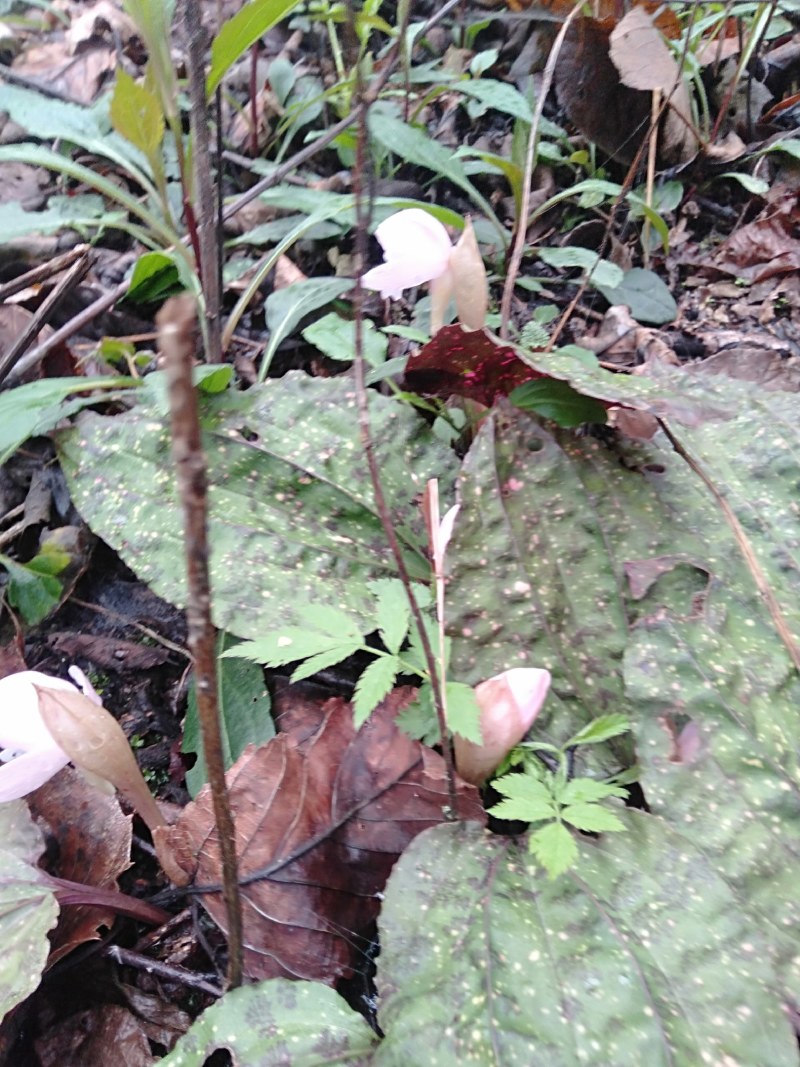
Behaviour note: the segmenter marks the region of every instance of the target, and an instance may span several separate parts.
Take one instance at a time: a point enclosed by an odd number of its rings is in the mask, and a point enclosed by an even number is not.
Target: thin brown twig
[[[457,800],[454,762],[443,697],[442,679],[420,608],[385,498],[372,438],[363,349],[363,292],[359,273],[353,293],[353,303],[355,314],[355,358],[353,367],[362,444],[370,475],[378,514],[412,613],[428,671],[439,728],[448,790],[449,809],[444,813],[448,821],[457,819]],[[359,115],[355,165],[353,175],[353,190],[356,208],[356,249],[357,261],[361,266],[366,260],[369,206],[364,196],[363,181],[366,164],[367,120],[370,98],[365,91],[360,63],[355,70],[355,109]],[[353,2],[348,0],[348,13],[351,30],[355,35]],[[404,13],[406,20],[410,17],[410,2]],[[399,37],[405,33],[405,27],[399,27]]]
[[[195,309],[194,297],[185,294],[168,300],[157,316],[161,349],[164,356],[169,388],[173,454],[179,493],[183,508],[185,549],[187,572],[187,642],[194,661],[197,704],[223,873],[223,897],[226,908],[229,954],[227,978],[229,987],[240,986],[242,979],[243,934],[241,900],[238,882],[235,829],[226,783],[217,694],[215,631],[211,618],[211,598],[207,517],[207,466],[202,447],[197,395],[193,382]]]
[[[20,355],[47,322],[52,312],[69,292],[77,286],[90,269],[93,254],[87,248],[82,255],[70,268],[39,307],[23,330],[0,358],[0,384],[4,381]]]
[[[200,267],[205,315],[206,363],[219,363],[222,359],[221,332],[221,298],[219,272],[218,224],[209,132],[210,114],[207,102],[205,64],[205,32],[202,21],[202,11],[199,0],[183,0],[183,17],[190,106],[190,126],[192,141],[192,164],[200,254]]]
[[[501,314],[500,337],[508,340],[513,293],[523,257],[527,233],[532,181],[536,158],[536,148],[538,141],[538,132],[546,100],[554,79],[556,64],[568,30],[582,8],[583,0],[576,0],[576,4],[560,29],[551,49],[544,71],[528,140],[519,215],[501,301]]]
[[[0,285],[0,304],[28,287],[45,281],[71,266],[77,260],[88,250],[88,245],[80,244],[66,252],[30,270],[8,282]]]

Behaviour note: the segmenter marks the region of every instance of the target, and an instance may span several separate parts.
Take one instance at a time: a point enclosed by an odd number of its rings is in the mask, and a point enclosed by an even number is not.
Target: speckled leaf
[[[55,923],[59,909],[53,891],[42,883],[35,861],[43,850],[42,834],[36,826],[24,801],[0,804],[0,928],[0,943],[3,949],[0,959],[0,1019],[38,987],[50,948],[47,933]]]
[[[360,1015],[353,1011],[341,997],[330,988],[314,983],[274,979],[228,992],[222,999],[204,1012],[169,1055],[159,1061],[164,1067],[202,1067],[215,1050],[228,1049],[238,1067],[323,1067],[336,1064],[340,1067],[363,1067],[372,1062],[372,1052],[379,1039]]]
[[[401,858],[388,883],[380,924],[379,1021],[386,1034],[374,1057],[375,1067],[456,1067],[467,1063],[527,1067],[631,1067],[695,1067],[699,1064],[797,1066],[798,1054],[793,1032],[773,989],[774,979],[761,942],[730,891],[701,855],[659,819],[631,811],[623,813],[628,832],[580,842],[579,873],[545,881],[525,852],[510,839],[489,835],[473,825],[444,825],[418,836]]]
[[[365,586],[369,580],[393,575],[394,567],[377,513],[360,441],[353,388],[349,379],[315,379],[296,372],[250,389],[246,394],[230,393],[205,398],[205,445],[210,465],[213,610],[216,625],[238,636],[255,638],[279,625],[300,624],[298,610],[309,603],[335,605],[360,620],[365,632],[374,629],[374,597]],[[106,417],[92,414],[59,438],[60,453],[75,502],[92,529],[112,545],[145,582],[166,599],[182,605],[185,597],[180,514],[174,496],[166,419],[146,398],[128,414]],[[383,487],[412,576],[427,581],[430,572],[424,553],[424,530],[415,500],[429,477],[437,476],[445,487],[452,482],[457,460],[408,406],[378,395],[370,395],[372,422]]]
[[[625,660],[625,680],[635,708],[636,736],[644,789],[652,810],[666,817],[724,878],[767,937],[785,990],[796,999],[800,993],[800,945],[796,934],[800,925],[800,775],[797,745],[800,682],[756,597],[716,579],[693,619],[658,611],[654,597],[647,604],[656,609],[636,626]]]

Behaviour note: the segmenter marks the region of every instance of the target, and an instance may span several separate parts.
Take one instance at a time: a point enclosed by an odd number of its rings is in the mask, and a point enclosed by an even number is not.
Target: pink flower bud
[[[508,753],[523,739],[538,715],[545,701],[551,681],[550,671],[534,668],[515,668],[493,677],[475,687],[475,693],[481,710],[480,725],[483,744],[477,745],[456,734],[454,738],[455,760],[458,773],[466,781],[476,785],[482,784],[500,764]]]

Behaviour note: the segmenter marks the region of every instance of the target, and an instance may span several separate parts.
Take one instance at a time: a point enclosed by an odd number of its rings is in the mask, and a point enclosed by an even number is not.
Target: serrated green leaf
[[[216,650],[218,658],[217,673],[217,694],[223,757],[226,769],[230,768],[248,744],[263,744],[275,735],[275,726],[270,712],[271,702],[266,688],[262,669],[254,664],[226,657],[238,647],[236,640],[221,632],[217,637]],[[207,781],[203,752],[203,744],[197,709],[196,689],[192,681],[189,692],[181,751],[197,754],[197,760],[186,776],[186,785],[193,798]]]
[[[571,779],[558,793],[557,800],[564,805],[599,801],[612,797],[622,798],[626,797],[626,791],[617,785],[584,777]]]
[[[397,658],[393,656],[379,656],[362,672],[356,684],[353,702],[353,716],[356,729],[360,728],[375,708],[386,696],[391,691],[400,668]]]
[[[158,152],[164,134],[165,122],[158,97],[143,84],[138,84],[121,66],[117,66],[115,84],[110,106],[110,116],[114,129],[150,158]]]
[[[490,809],[491,813],[499,818],[529,822],[553,819],[557,814],[557,807],[549,789],[540,781],[531,774],[520,774],[512,773],[496,779],[491,784],[505,798]]]
[[[571,737],[567,743],[568,746],[577,745],[601,743],[630,730],[630,723],[624,714],[612,714],[600,716],[592,721]]]
[[[381,953],[378,965],[379,1021],[385,1035],[375,1062],[383,1067],[429,1064],[432,1047],[443,1067],[466,1063],[561,1067],[632,1067],[695,1067],[699,1064],[743,1064],[797,1067],[796,1039],[773,987],[775,978],[764,942],[724,880],[714,873],[701,854],[662,821],[640,812],[623,812],[627,833],[580,840],[577,872],[551,881],[515,844],[472,825],[442,826],[419,835],[401,856],[390,877],[379,922]]]
[[[550,878],[554,879],[576,865],[578,858],[578,850],[574,835],[560,822],[553,822],[531,832],[529,838],[529,851],[545,869]]]
[[[441,737],[438,720],[434,709],[432,689],[428,682],[421,685],[417,693],[417,698],[397,715],[395,721],[398,727],[409,736],[429,746],[434,746],[440,743]]]
[[[208,97],[212,95],[232,65],[271,28],[287,15],[297,6],[296,0],[250,0],[233,16],[225,21],[212,43],[211,52],[211,64],[206,86]]]
[[[382,640],[390,652],[398,653],[407,636],[411,620],[411,611],[405,589],[400,581],[385,579],[370,583],[369,587],[371,591],[377,594],[376,621]]]
[[[245,641],[221,653],[224,658],[245,658],[270,667],[277,667],[305,659],[339,646],[339,642],[330,635],[301,627],[288,627],[252,641]]]
[[[481,709],[473,688],[463,683],[447,681],[446,686],[447,718],[448,726],[451,731],[478,745],[482,743],[480,724]]]
[[[228,1050],[239,1067],[279,1067],[290,1055],[292,1067],[367,1067],[379,1039],[361,1015],[351,1009],[343,998],[332,989],[318,983],[273,979],[230,991],[201,1015],[168,1055],[159,1061],[165,1067],[202,1067],[216,1050]]]
[[[563,808],[560,814],[562,819],[581,831],[598,833],[620,831],[625,829],[624,825],[618,816],[612,811],[596,803],[576,803]]]
[[[308,658],[292,672],[292,681],[296,682],[311,677],[320,671],[325,670],[347,659],[362,648],[362,641],[338,644],[329,649],[320,652]]]

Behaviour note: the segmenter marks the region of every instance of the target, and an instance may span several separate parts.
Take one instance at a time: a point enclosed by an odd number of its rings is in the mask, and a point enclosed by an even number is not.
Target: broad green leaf
[[[281,1067],[289,1062],[294,1067],[364,1067],[371,1062],[371,1052],[380,1040],[361,1015],[356,1012],[332,989],[317,983],[273,979],[230,991],[204,1012],[168,1055],[159,1061],[163,1067],[202,1067],[215,1050],[228,1049],[238,1067]]]
[[[759,196],[765,196],[769,192],[770,186],[769,182],[764,179],[745,172],[726,172],[720,175],[720,177],[737,181],[747,192]]]
[[[173,256],[166,252],[153,252],[143,253],[136,261],[130,279],[126,296],[137,303],[160,302],[182,289],[178,267]]]
[[[569,870],[577,864],[579,855],[575,837],[561,822],[553,822],[532,830],[529,839],[529,851],[544,868],[550,878],[554,879]]]
[[[536,253],[539,259],[551,266],[563,268],[577,267],[587,272],[589,284],[599,288],[614,288],[621,284],[625,276],[623,271],[616,265],[600,257],[596,251],[576,246],[570,246],[561,248],[553,248],[545,247],[537,249]]]
[[[379,656],[370,663],[360,676],[356,684],[353,702],[353,715],[356,728],[360,728],[378,704],[385,698],[392,688],[401,666],[395,656]]]
[[[9,604],[18,611],[27,625],[36,625],[49,615],[61,600],[62,584],[57,577],[35,572],[27,566],[16,562],[4,555],[0,555],[0,564],[8,573],[8,581],[5,591]]]
[[[61,420],[98,401],[97,396],[84,396],[68,400],[72,393],[109,389],[119,389],[139,385],[136,380],[128,378],[98,378],[84,379],[72,377],[45,379],[25,384],[0,394],[0,466],[7,462],[11,456],[28,438],[48,432]]]
[[[109,129],[108,121],[100,107],[90,108],[44,96],[36,91],[4,83],[2,93],[3,109],[12,120],[35,137],[44,141],[56,140],[69,142],[103,158],[111,159],[146,185],[149,178],[149,164],[141,152],[117,133]],[[12,158],[23,145],[6,145],[3,154],[4,158]]]
[[[203,398],[204,446],[209,461],[211,569],[214,623],[238,637],[256,639],[286,627],[308,627],[303,611],[310,604],[339,608],[367,634],[375,629],[375,599],[366,584],[376,578],[395,576],[395,567],[374,502],[372,485],[362,451],[353,384],[345,378],[316,379],[294,372],[241,393],[227,392]],[[181,518],[172,481],[168,420],[150,389],[141,403],[125,414],[103,417],[89,414],[75,429],[59,435],[60,454],[76,505],[95,531],[119,551],[128,564],[164,598],[182,605],[185,595]],[[412,580],[429,582],[423,522],[415,503],[427,479],[437,475],[447,507],[457,461],[449,449],[437,442],[411,408],[375,393],[370,398],[377,457],[387,501]]]
[[[623,304],[628,306],[632,315],[637,321],[659,325],[673,321],[677,314],[677,304],[663,280],[654,272],[640,268],[634,268],[626,272],[621,282],[616,285],[596,284],[610,305]]]
[[[245,51],[297,6],[296,0],[250,0],[234,15],[226,20],[212,43],[211,52],[211,65],[207,80],[207,92],[210,97],[221,82],[227,72]]]
[[[355,358],[356,325],[354,321],[343,318],[335,313],[330,312],[302,331],[304,339],[314,346],[327,357],[339,361],[352,362]],[[371,366],[379,366],[385,359],[388,346],[388,341],[384,334],[378,332],[371,320],[365,319],[362,324],[362,342],[364,359]]]
[[[80,232],[95,231],[105,226],[112,226],[124,220],[126,216],[122,212],[108,211],[102,197],[91,193],[72,197],[60,196],[49,197],[46,209],[38,211],[26,211],[16,202],[0,203],[0,229],[6,242],[33,234],[48,234],[64,229],[74,229]]]
[[[531,107],[525,97],[513,86],[505,82],[483,78],[472,78],[454,82],[448,90],[462,93],[481,103],[485,109],[493,109],[530,123],[533,117]]]
[[[798,1067],[795,1037],[774,987],[774,977],[762,939],[727,886],[699,852],[658,818],[629,810],[621,814],[628,832],[580,841],[578,870],[548,881],[520,844],[485,832],[473,824],[444,825],[420,834],[402,855],[389,880],[379,924],[381,954],[378,966],[379,1022],[386,1036],[374,1055],[375,1067],[402,1067],[430,1063],[433,1048],[440,1067],[474,1064],[519,1064],[528,1067],[632,1067],[696,1067],[700,1064],[768,1064],[772,1067]]]
[[[265,305],[266,325],[270,336],[269,343],[262,358],[261,374],[263,378],[280,343],[294,331],[305,316],[326,305],[352,287],[353,283],[349,278],[313,278],[298,282],[270,294]]]
[[[274,723],[270,714],[270,698],[265,686],[262,669],[254,664],[240,660],[221,658],[236,645],[236,641],[223,632],[217,636],[217,693],[224,762],[227,770],[236,761],[248,744],[263,744],[275,735]],[[189,692],[182,744],[183,753],[197,753],[197,763],[186,773],[186,784],[193,798],[207,781],[203,752],[203,744],[197,710],[196,689],[192,683]]]
[[[115,130],[150,158],[155,156],[159,149],[164,135],[165,122],[158,97],[143,84],[137,83],[125,70],[122,66],[117,66],[115,84],[110,106],[110,117]]]
[[[506,244],[508,240],[508,234],[497,221],[492,207],[469,180],[461,162],[451,151],[432,138],[423,130],[409,124],[383,110],[373,108],[369,114],[369,135],[385,149],[413,164],[433,171],[450,181],[468,195],[487,217],[495,223]]]
[[[563,808],[560,814],[563,820],[582,831],[596,833],[621,831],[625,828],[618,815],[613,811],[597,803],[586,802],[573,804]]]
[[[24,800],[0,803],[0,922],[0,942],[4,946],[0,962],[0,1020],[4,1017],[38,987],[50,949],[47,933],[55,923],[59,910],[53,890],[45,884],[36,863],[44,848],[41,832],[36,826]]]
[[[602,424],[606,422],[606,411],[603,405],[593,398],[584,396],[567,383],[556,379],[545,378],[525,383],[513,390],[509,396],[510,402],[522,410],[532,412],[552,420],[562,427],[574,427],[586,423]]]

